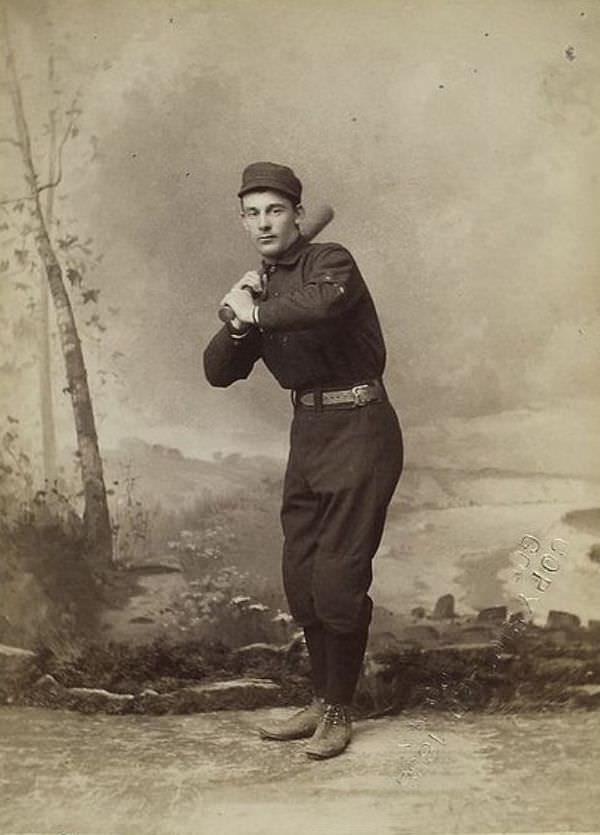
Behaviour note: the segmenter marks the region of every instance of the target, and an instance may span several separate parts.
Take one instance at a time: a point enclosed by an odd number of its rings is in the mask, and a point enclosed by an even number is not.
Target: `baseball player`
[[[264,739],[286,740],[310,737],[305,751],[312,758],[327,758],[343,753],[351,738],[352,729],[349,709],[362,665],[372,613],[372,601],[368,593],[372,578],[372,561],[381,540],[387,509],[403,468],[403,446],[401,428],[382,381],[386,355],[382,333],[371,295],[350,252],[338,243],[311,243],[300,233],[302,184],[290,167],[269,162],[257,162],[245,167],[239,192],[242,223],[262,258],[262,270],[247,272],[222,299],[232,317],[211,340],[204,352],[205,375],[212,386],[225,387],[248,376],[260,358],[282,387],[290,390],[293,407],[289,455],[284,482],[281,516],[284,539],[282,566],[284,587],[292,616],[303,628],[311,663],[314,698],[310,704],[284,721],[265,723],[259,730]]]

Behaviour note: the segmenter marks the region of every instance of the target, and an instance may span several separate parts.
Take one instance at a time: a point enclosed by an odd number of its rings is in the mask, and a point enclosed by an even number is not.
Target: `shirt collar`
[[[298,260],[303,250],[309,243],[301,233],[298,237],[286,251],[274,262],[274,266],[282,265],[287,266],[293,266]]]

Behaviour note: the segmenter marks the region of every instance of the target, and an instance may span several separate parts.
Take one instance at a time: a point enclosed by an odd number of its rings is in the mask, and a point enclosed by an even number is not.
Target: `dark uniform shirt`
[[[226,326],[215,335],[204,352],[204,366],[207,379],[214,386],[224,387],[248,375],[260,357],[283,388],[299,390],[352,386],[382,376],[386,355],[381,329],[371,296],[355,261],[346,249],[335,243],[311,244],[301,237],[268,270],[269,277],[265,298],[257,303],[260,329],[253,328],[241,338],[234,338]]]

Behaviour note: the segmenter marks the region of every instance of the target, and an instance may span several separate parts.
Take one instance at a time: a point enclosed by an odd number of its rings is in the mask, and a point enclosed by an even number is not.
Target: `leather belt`
[[[356,385],[346,389],[341,389],[309,391],[294,391],[292,399],[295,405],[311,408],[328,407],[335,407],[352,408],[364,406],[372,402],[382,402],[385,398],[385,392],[383,386],[379,380],[375,380]]]

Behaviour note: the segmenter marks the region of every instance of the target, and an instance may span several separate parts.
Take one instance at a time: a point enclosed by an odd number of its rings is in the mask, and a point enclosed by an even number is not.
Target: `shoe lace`
[[[348,719],[348,714],[346,708],[342,705],[329,704],[331,705],[326,705],[323,717],[323,722],[327,725],[332,725],[345,724]]]

